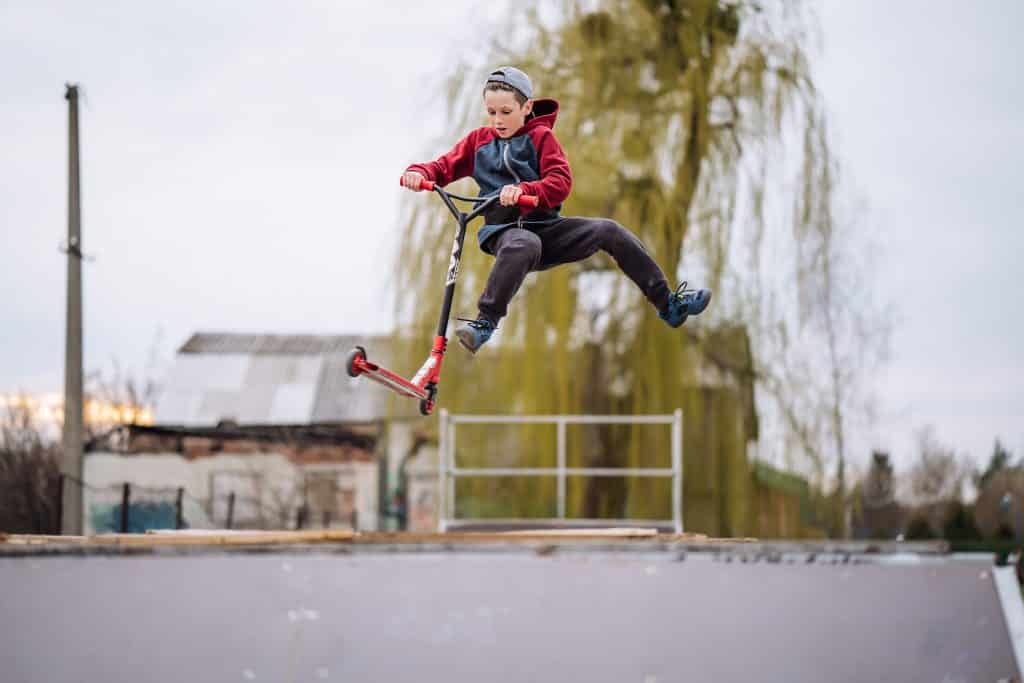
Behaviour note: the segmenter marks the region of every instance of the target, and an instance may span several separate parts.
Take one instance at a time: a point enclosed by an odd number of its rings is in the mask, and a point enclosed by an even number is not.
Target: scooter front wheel
[[[355,346],[348,354],[346,358],[346,369],[349,376],[354,378],[359,376],[361,373],[355,366],[356,359],[359,358],[363,361],[367,360],[366,352],[364,348],[360,346]]]
[[[421,416],[430,416],[435,405],[435,400],[437,392],[437,388],[435,384],[432,383],[425,386],[428,393],[428,398],[420,400],[419,404]]]

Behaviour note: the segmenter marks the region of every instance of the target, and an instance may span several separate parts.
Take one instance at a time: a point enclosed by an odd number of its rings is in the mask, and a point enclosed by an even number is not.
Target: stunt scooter
[[[346,368],[349,376],[354,378],[364,375],[403,396],[419,400],[420,413],[425,416],[430,415],[435,405],[442,362],[447,346],[446,335],[457,276],[461,260],[464,239],[468,223],[482,214],[500,198],[497,194],[484,198],[462,196],[447,192],[433,181],[422,180],[421,189],[437,192],[456,219],[458,226],[452,249],[442,306],[437,331],[430,354],[420,369],[410,380],[369,361],[365,349],[358,345],[350,351],[346,359]],[[520,207],[535,208],[539,201],[538,196],[520,195],[518,202]],[[468,214],[462,211],[453,203],[453,199],[477,204]]]

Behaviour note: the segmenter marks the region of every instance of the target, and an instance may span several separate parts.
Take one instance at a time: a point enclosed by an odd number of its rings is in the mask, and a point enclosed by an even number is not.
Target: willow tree
[[[456,348],[448,357],[439,400],[452,411],[512,413],[667,413],[680,406],[695,407],[693,390],[711,367],[756,379],[762,408],[774,416],[783,439],[820,480],[831,462],[845,461],[844,427],[858,377],[847,349],[851,323],[867,320],[846,295],[858,270],[849,258],[843,223],[835,219],[836,169],[829,151],[820,98],[810,74],[807,15],[798,3],[761,4],[720,0],[606,0],[584,3],[565,1],[515,11],[484,65],[463,65],[447,82],[450,130],[424,157],[437,156],[469,129],[483,123],[481,85],[492,66],[511,62],[529,72],[539,95],[557,98],[562,106],[555,131],[570,157],[575,186],[562,214],[606,216],[619,221],[642,239],[669,277],[716,290],[710,311],[677,331],[666,329],[633,285],[605,255],[528,277],[493,342],[473,360]],[[415,303],[405,293],[398,306],[405,340],[429,339],[438,308],[423,304],[444,279],[453,222],[438,202],[410,196],[397,272],[400,293],[420,292]],[[646,466],[666,464],[669,434],[646,428],[609,428],[575,435],[570,444],[575,462]],[[655,480],[601,481],[571,488],[570,509],[576,514],[660,516],[668,512],[668,489]],[[523,465],[551,462],[553,433],[539,427],[529,431],[467,435],[460,457],[472,459],[494,444],[512,443],[503,456]],[[524,481],[499,489],[492,480],[465,483],[470,500],[494,499],[502,512],[549,514],[553,483]],[[471,246],[463,263],[455,310],[469,318],[493,261]],[[725,350],[735,331],[752,345],[753,363]]]

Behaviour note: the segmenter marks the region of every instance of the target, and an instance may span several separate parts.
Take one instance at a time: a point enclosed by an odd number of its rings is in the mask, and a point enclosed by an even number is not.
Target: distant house
[[[386,363],[391,355],[389,337],[196,333],[180,348],[156,404],[154,426],[126,426],[91,445],[86,464],[86,531],[105,531],[118,524],[123,481],[133,484],[137,494],[130,500],[130,511],[159,527],[175,524],[172,502],[177,487],[185,488],[186,523],[197,526],[222,527],[228,518],[227,502],[234,493],[231,523],[235,527],[350,526],[372,529],[394,527],[392,498],[402,463],[424,446],[423,421],[414,402],[397,402],[384,387],[347,376],[345,356],[354,345],[365,346],[373,358]]]

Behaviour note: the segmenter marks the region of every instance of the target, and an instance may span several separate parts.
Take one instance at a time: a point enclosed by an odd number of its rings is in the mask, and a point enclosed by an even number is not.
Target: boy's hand
[[[415,191],[420,191],[422,181],[425,180],[423,175],[415,171],[408,171],[402,175],[402,185],[408,189]]]
[[[513,206],[517,205],[519,198],[523,193],[522,189],[515,185],[505,185],[501,191],[499,201],[502,206]]]

